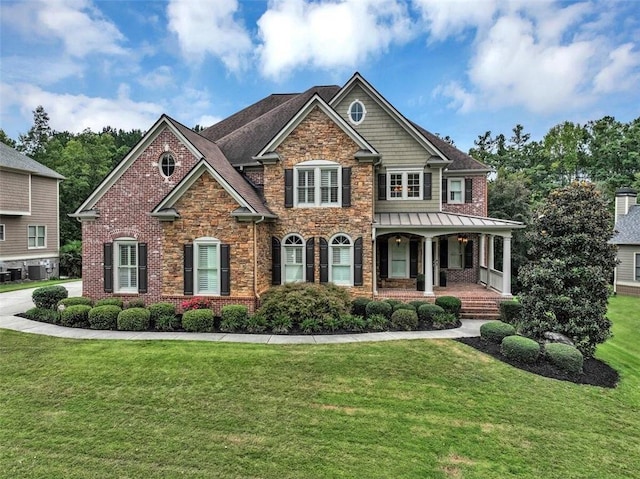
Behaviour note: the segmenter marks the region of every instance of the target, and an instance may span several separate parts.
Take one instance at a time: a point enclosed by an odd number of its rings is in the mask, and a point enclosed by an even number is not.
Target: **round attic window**
[[[366,112],[366,110],[363,103],[358,100],[354,100],[356,101],[352,102],[349,108],[349,117],[351,122],[356,125],[360,124],[364,119]]]
[[[162,176],[169,178],[174,173],[176,164],[174,157],[171,153],[164,153],[160,161],[159,166]]]

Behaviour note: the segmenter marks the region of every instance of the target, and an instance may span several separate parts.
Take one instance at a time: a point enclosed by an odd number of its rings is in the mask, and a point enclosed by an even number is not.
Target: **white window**
[[[138,246],[136,240],[124,240],[122,241],[117,241],[114,248],[116,257],[115,262],[117,269],[115,291],[122,293],[132,292],[137,293],[138,289],[138,259],[137,250]]]
[[[194,253],[195,265],[194,269],[195,281],[195,289],[194,293],[198,295],[220,295],[220,244],[218,240],[211,238],[198,239],[194,243]]]
[[[392,200],[397,199],[407,199],[422,200],[422,189],[423,172],[419,170],[387,170],[387,198]]]
[[[409,278],[409,244],[407,239],[400,236],[389,238],[388,248],[389,254],[389,267],[390,277],[395,278]]]
[[[464,179],[449,179],[448,184],[448,196],[449,194],[448,203],[464,203]]]
[[[175,170],[176,164],[175,160],[172,154],[167,152],[163,154],[159,163],[160,173],[166,178],[172,176]]]
[[[5,226],[4,224],[0,224],[0,241],[4,241],[5,239]]]
[[[349,118],[351,122],[355,125],[359,125],[364,119],[366,114],[366,110],[364,105],[360,100],[355,100],[350,104],[349,109]]]
[[[337,285],[349,286],[353,285],[353,246],[350,238],[345,235],[337,235],[330,241],[329,256],[330,263],[329,274],[329,280]]]
[[[28,228],[28,248],[46,248],[46,227],[38,225],[31,226],[31,224]]]
[[[295,205],[299,207],[332,207],[341,205],[341,170],[340,165],[334,162],[322,160],[314,160],[299,164],[295,168],[294,181],[295,201]]]
[[[463,266],[463,262],[465,247],[465,245],[458,241],[458,236],[449,236],[448,241],[448,269],[461,269]]]
[[[299,282],[304,281],[304,244],[302,238],[296,235],[289,235],[283,242],[283,252],[282,256],[283,260],[284,276],[284,283],[295,282]]]
[[[640,253],[635,253],[635,276],[634,274],[635,281],[640,281]]]

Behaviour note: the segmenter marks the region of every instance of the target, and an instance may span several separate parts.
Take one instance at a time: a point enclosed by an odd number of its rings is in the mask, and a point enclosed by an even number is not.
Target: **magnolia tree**
[[[606,318],[607,303],[610,292],[609,283],[616,263],[614,246],[607,243],[612,235],[612,218],[605,201],[592,183],[575,182],[566,187],[552,191],[540,209],[538,218],[534,220],[529,233],[531,242],[530,256],[531,262],[521,268],[519,275],[523,290],[520,296],[522,305],[522,333],[539,340],[546,331],[559,332],[571,338],[586,357],[592,356],[597,345],[610,337],[611,322]]]

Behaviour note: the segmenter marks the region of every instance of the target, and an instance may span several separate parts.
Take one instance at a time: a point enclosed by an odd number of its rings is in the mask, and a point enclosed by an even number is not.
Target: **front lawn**
[[[622,379],[615,390],[562,382],[523,372],[452,340],[423,340],[335,345],[278,346],[196,342],[66,340],[0,330],[0,470],[5,477],[20,478],[205,477],[234,478],[632,478],[640,475],[640,299],[617,297],[611,300],[610,318],[614,321],[614,338],[598,349],[598,357],[618,370]]]

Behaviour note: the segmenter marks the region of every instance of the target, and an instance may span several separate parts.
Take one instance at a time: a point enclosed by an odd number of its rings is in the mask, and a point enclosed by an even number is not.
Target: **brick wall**
[[[487,202],[487,182],[486,177],[484,174],[480,176],[465,176],[465,179],[470,178],[473,180],[472,186],[473,194],[473,199],[472,203],[463,203],[457,204],[447,203],[443,203],[443,211],[456,214],[462,214],[478,216],[487,216],[488,207]]]

